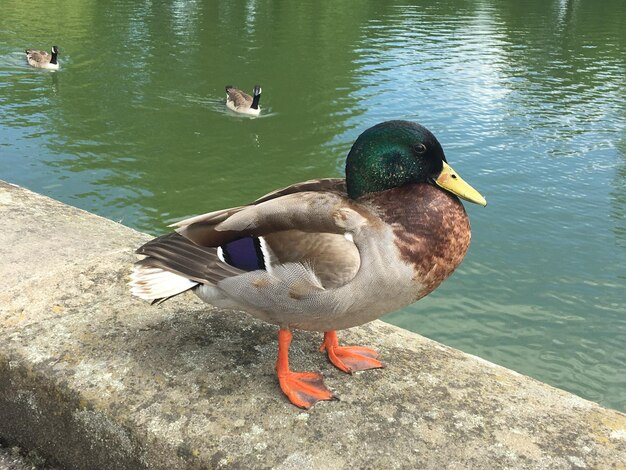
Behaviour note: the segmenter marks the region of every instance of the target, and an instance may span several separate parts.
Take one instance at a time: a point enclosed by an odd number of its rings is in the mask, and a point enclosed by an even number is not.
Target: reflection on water
[[[244,203],[276,187],[309,178],[342,174],[344,156],[358,133],[386,118],[421,121],[440,138],[449,160],[491,203],[486,209],[468,207],[474,231],[471,251],[456,275],[428,298],[385,319],[394,323],[615,408],[626,410],[626,271],[626,28],[626,5],[620,0],[487,1],[415,2],[288,2],[76,1],[64,2],[34,34],[21,11],[48,5],[40,0],[3,0],[0,35],[0,177],[142,230],[159,233],[173,220],[220,207]],[[250,90],[255,83],[263,85],[262,116],[255,119],[230,113],[224,106],[224,86],[231,83]],[[21,51],[26,47],[49,48],[53,42],[61,47],[61,70],[55,73],[27,68]]]

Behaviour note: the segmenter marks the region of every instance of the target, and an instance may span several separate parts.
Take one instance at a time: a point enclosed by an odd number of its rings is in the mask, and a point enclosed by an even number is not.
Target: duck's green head
[[[487,201],[475,190],[461,179],[447,163],[442,147],[434,135],[427,129],[419,124],[406,121],[396,120],[381,123],[369,128],[359,136],[349,152],[346,163],[346,182],[349,197],[356,199],[366,194],[385,190],[413,183],[428,183],[435,184],[466,200],[485,206]]]

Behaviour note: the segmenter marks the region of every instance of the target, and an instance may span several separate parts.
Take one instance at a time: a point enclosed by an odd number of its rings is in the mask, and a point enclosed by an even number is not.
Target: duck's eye
[[[457,175],[453,174],[451,174],[451,178],[454,179],[458,178],[457,177]]]
[[[421,143],[419,143],[414,145],[414,151],[418,154],[422,154],[426,152],[426,150],[427,150],[425,145]]]

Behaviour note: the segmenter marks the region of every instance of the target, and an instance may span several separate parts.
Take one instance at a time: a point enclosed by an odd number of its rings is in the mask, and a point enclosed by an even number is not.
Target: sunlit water
[[[167,223],[189,215],[246,202],[272,189],[308,178],[342,175],[344,157],[359,132],[387,118],[420,121],[437,135],[455,169],[490,201],[486,209],[467,204],[474,235],[470,252],[456,274],[431,296],[384,319],[390,322],[614,408],[626,411],[626,3],[618,0],[504,1],[397,2],[233,1],[66,1],[3,0],[0,18],[0,177],[144,231],[162,234]],[[263,86],[261,119],[241,118],[224,109],[224,85],[233,84],[250,91],[256,82]],[[61,48],[61,71],[49,72],[27,68],[22,50],[27,47],[50,48],[54,43]]]

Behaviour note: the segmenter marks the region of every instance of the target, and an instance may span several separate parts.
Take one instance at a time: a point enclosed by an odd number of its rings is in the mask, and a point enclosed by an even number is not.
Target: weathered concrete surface
[[[36,450],[33,450],[25,454],[23,450],[15,446],[8,448],[3,447],[2,442],[0,442],[0,470],[59,470],[59,468],[50,466],[45,459],[40,456]]]
[[[525,468],[540,469],[597,468],[626,468],[626,416],[406,331],[378,322],[340,334],[342,341],[376,347],[389,367],[348,376],[333,368],[317,350],[321,335],[297,332],[292,348],[292,365],[299,370],[320,370],[342,401],[321,403],[306,413],[290,405],[279,390],[273,371],[276,349],[276,329],[240,313],[218,311],[196,300],[191,294],[156,307],[130,297],[126,284],[136,246],[149,237],[117,224],[0,181],[0,425],[0,439],[33,450],[66,468],[274,468],[281,469],[334,468]]]

